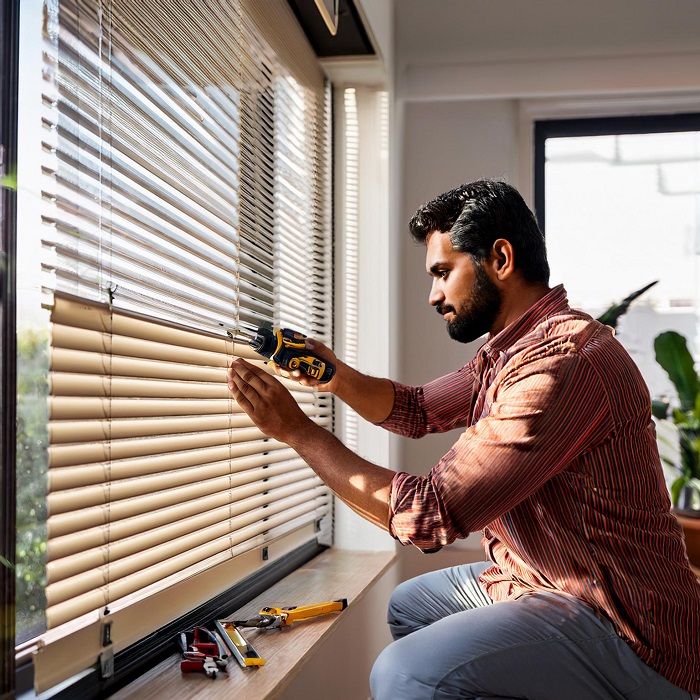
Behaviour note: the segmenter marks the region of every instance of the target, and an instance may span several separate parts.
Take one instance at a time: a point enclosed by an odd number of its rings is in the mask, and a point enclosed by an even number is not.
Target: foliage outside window
[[[17,397],[17,571],[16,607],[17,611],[17,642],[22,642],[42,632],[45,626],[45,613],[46,519],[46,489],[48,433],[47,429],[48,417],[48,341],[45,331],[29,328],[17,333],[17,364],[18,370]]]

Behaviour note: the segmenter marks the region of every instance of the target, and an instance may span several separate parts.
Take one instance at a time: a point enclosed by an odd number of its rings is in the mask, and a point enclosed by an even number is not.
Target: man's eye
[[[449,271],[447,270],[440,270],[439,273],[438,272],[440,278],[443,279],[447,278]]]

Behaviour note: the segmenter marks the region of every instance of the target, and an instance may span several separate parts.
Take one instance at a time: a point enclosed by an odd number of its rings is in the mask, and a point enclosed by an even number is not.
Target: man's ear
[[[498,281],[504,281],[510,277],[515,271],[515,262],[513,246],[507,239],[499,238],[493,244],[488,265]]]

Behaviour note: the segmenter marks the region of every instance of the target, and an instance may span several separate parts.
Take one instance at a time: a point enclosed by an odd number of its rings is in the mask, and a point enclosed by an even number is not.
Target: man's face
[[[436,231],[427,237],[426,268],[433,280],[429,301],[445,319],[450,337],[462,343],[470,342],[486,334],[492,329],[502,303],[500,291],[488,276],[483,266],[475,263],[469,255],[455,251],[451,243],[449,234]]]

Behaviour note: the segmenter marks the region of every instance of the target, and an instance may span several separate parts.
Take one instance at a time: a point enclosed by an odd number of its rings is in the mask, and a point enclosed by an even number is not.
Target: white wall
[[[399,0],[396,4],[396,58],[398,64],[439,66],[544,59],[557,62],[561,57],[609,57],[639,55],[696,53],[700,49],[697,30],[700,8],[696,0],[588,0],[584,3],[567,3],[560,0],[490,0],[486,2],[474,0]]]
[[[470,360],[480,343],[465,346],[448,338],[443,320],[428,303],[430,279],[425,269],[425,247],[413,242],[408,231],[407,223],[420,204],[440,193],[468,181],[482,177],[503,177],[512,181],[517,172],[517,141],[518,115],[515,102],[511,100],[489,101],[411,102],[403,104],[403,132],[401,142],[403,157],[401,209],[399,231],[393,233],[400,237],[400,308],[396,315],[403,338],[397,372],[399,381],[411,384],[419,384],[454,370]],[[429,436],[418,441],[401,440],[398,462],[393,466],[418,474],[424,474],[435,464],[457,438],[459,431],[440,436]]]

